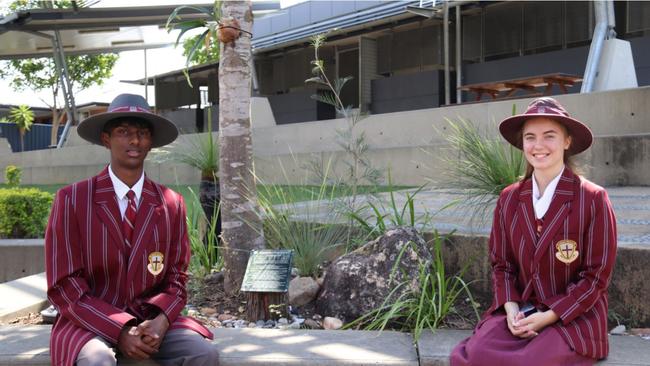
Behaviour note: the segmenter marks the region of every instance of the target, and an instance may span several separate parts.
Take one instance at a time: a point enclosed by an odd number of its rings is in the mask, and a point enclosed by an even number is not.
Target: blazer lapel
[[[525,180],[520,187],[519,196],[519,204],[517,210],[519,228],[528,242],[534,246],[537,246],[538,239],[536,233],[534,211],[532,203],[532,179]]]
[[[137,271],[137,267],[142,264],[142,255],[150,246],[153,230],[159,219],[163,208],[159,194],[153,183],[149,179],[145,177],[145,181],[143,185],[142,198],[138,208],[133,236],[133,245],[130,256],[128,266],[127,283],[131,284],[135,273],[142,273]]]
[[[95,177],[95,187],[93,195],[94,209],[98,216],[100,221],[107,227],[109,234],[112,238],[111,243],[116,246],[120,252],[124,249],[124,242],[121,224],[122,222],[118,204],[111,180],[108,171],[108,166],[100,174]]]
[[[545,215],[543,228],[535,253],[534,260],[537,264],[544,254],[551,243],[553,238],[562,225],[571,210],[570,204],[574,197],[575,184],[577,177],[567,168],[565,168],[556,188],[554,195],[548,210]]]

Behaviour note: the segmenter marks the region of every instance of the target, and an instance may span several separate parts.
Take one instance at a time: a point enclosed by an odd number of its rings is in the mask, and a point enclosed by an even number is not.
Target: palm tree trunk
[[[227,294],[239,291],[246,267],[250,250],[261,249],[265,245],[261,221],[257,213],[258,208],[253,170],[251,129],[250,120],[251,73],[249,65],[252,56],[250,35],[244,34],[232,43],[221,44],[219,68],[219,98],[220,176],[222,219],[222,238],[224,246],[224,287]],[[241,29],[251,32],[253,19],[251,0],[245,1],[223,1],[222,6],[222,19],[233,18],[238,21]]]
[[[21,152],[24,152],[24,143],[25,129],[23,128],[19,128],[20,141],[21,145]]]

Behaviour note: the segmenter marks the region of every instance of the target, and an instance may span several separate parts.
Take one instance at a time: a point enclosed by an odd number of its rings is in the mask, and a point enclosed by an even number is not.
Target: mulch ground
[[[28,315],[16,318],[8,322],[0,322],[0,325],[37,325],[44,324],[43,319],[39,313],[29,313]]]

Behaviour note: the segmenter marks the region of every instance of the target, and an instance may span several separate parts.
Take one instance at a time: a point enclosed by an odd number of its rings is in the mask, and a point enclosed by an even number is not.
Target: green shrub
[[[362,328],[366,330],[383,330],[388,327],[412,333],[416,342],[424,330],[428,329],[433,331],[442,325],[448,316],[457,312],[459,303],[465,294],[473,309],[477,320],[479,319],[477,307],[467,283],[463,280],[463,276],[472,262],[468,261],[457,274],[448,274],[445,270],[442,246],[446,239],[434,231],[433,248],[433,261],[425,261],[421,259],[419,264],[418,287],[412,288],[413,279],[408,279],[396,285],[380,307],[346,325],[346,328]],[[410,242],[401,251],[390,274],[391,279],[399,267],[401,257],[409,246],[414,246],[414,243]],[[404,288],[409,289],[398,297],[396,296]]]
[[[446,173],[446,185],[452,187],[466,191],[466,199],[463,203],[475,207],[474,215],[479,218],[492,217],[491,212],[492,206],[503,189],[509,185],[519,180],[525,171],[525,159],[521,151],[506,143],[500,138],[491,136],[487,131],[495,129],[492,127],[481,129],[470,121],[460,118],[456,121],[447,120],[450,130],[446,138],[451,148],[448,154],[442,157],[449,169]]]
[[[0,189],[0,237],[5,238],[34,238],[43,237],[48,217],[53,199],[53,195],[47,192],[41,191],[35,188],[11,188],[7,189]]]
[[[216,227],[215,222],[217,214],[220,209],[220,204],[214,208],[213,218],[208,222],[204,212],[201,207],[199,199],[194,191],[190,187],[191,203],[188,207],[186,218],[188,234],[191,250],[191,257],[189,267],[190,272],[199,278],[202,278],[214,271],[221,270],[223,266],[223,260],[218,245],[218,232],[216,232]]]
[[[318,277],[320,273],[320,265],[325,261],[331,258],[332,254],[339,246],[344,245],[348,231],[348,227],[338,224],[343,220],[343,215],[334,211],[328,212],[327,217],[330,223],[322,223],[317,221],[322,220],[322,202],[333,202],[338,185],[329,185],[324,180],[317,192],[300,186],[284,186],[271,184],[259,185],[258,202],[262,215],[267,246],[272,249],[288,249],[294,252],[293,263],[301,276],[307,276]],[[307,202],[295,203],[295,197],[303,197],[309,195]],[[279,200],[281,204],[274,204],[274,200]]]
[[[22,174],[22,170],[21,168],[14,165],[8,165],[5,170],[5,180],[6,184],[10,187],[16,187],[20,185]]]
[[[373,240],[383,235],[392,228],[402,226],[408,226],[413,227],[421,231],[425,231],[431,224],[432,215],[428,212],[416,216],[415,203],[415,196],[425,188],[424,184],[414,191],[405,193],[405,202],[401,207],[397,204],[396,193],[397,189],[393,189],[391,174],[389,169],[388,173],[389,201],[388,208],[380,198],[377,203],[373,203],[370,199],[357,210],[351,210],[348,215],[366,234],[360,238],[365,242]]]

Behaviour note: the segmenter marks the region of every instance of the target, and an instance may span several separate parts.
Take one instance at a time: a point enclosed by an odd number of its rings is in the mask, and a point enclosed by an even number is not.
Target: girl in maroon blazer
[[[450,365],[591,365],[608,354],[607,322],[608,299],[607,295],[616,253],[616,225],[614,213],[605,190],[573,172],[570,157],[589,148],[594,137],[586,125],[571,117],[557,101],[548,97],[532,100],[525,113],[507,118],[499,126],[500,132],[507,141],[524,152],[527,163],[526,173],[522,180],[505,188],[497,201],[489,243],[490,259],[493,270],[492,281],[494,294],[493,303],[477,326],[472,336],[457,345],[450,356]]]

